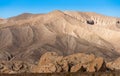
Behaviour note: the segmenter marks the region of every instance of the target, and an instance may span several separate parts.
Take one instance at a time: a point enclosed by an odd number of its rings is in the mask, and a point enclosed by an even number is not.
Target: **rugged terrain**
[[[83,12],[63,11],[58,11],[58,10],[45,14],[37,14],[25,13],[18,16],[13,17],[6,19],[0,19],[0,58],[1,64],[13,66],[13,65],[18,68],[24,66],[24,70],[18,71],[12,71],[8,70],[6,71],[11,73],[18,72],[24,72],[29,71],[25,69],[27,68],[31,68],[32,65],[34,67],[39,64],[39,59],[40,61],[41,56],[47,52],[55,52],[60,56],[76,55],[78,53],[83,53],[89,55],[89,54],[93,54],[97,58],[102,57],[103,61],[107,63],[107,62],[110,63],[105,65],[111,68],[110,69],[110,70],[114,70],[118,66],[114,66],[113,63],[115,63],[116,65],[117,59],[116,61],[117,58],[119,62],[120,53],[120,18],[110,17],[90,12]],[[30,65],[28,66],[26,68],[26,65]],[[117,68],[118,71],[120,68]]]

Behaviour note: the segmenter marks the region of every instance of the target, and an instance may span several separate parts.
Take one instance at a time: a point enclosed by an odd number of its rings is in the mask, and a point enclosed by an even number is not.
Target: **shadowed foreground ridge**
[[[101,63],[105,63],[105,71],[109,71],[120,70],[119,64],[120,64],[119,58],[120,56],[120,18],[110,17],[89,12],[82,12],[64,11],[60,11],[56,10],[47,14],[37,14],[25,13],[18,16],[13,17],[6,19],[0,19],[0,68],[1,66],[0,71],[3,73],[16,73],[29,72],[33,72],[33,68],[39,65],[40,59],[42,55],[51,52],[51,53],[55,52],[58,56],[62,57],[63,55],[63,61],[65,57],[79,54],[83,53],[86,59],[90,60],[89,57],[86,57],[87,55],[91,55],[96,57],[91,62],[95,63],[90,65],[96,66],[94,65],[100,65],[93,61],[97,61],[97,59],[95,59],[100,57],[100,61]],[[70,62],[65,60],[66,61],[61,63],[67,66],[67,62],[69,65],[67,73],[71,71],[69,69],[74,65],[68,63]],[[82,67],[84,69],[83,64],[77,64],[81,62],[81,61],[77,63],[73,66],[77,66],[81,67],[77,70],[79,71]],[[50,63],[48,67],[52,66],[54,69],[54,65],[56,68],[56,63]],[[96,72],[96,68],[91,68],[95,71],[92,72]],[[36,68],[40,70],[41,66],[40,64],[40,68]],[[80,59],[76,60],[74,61],[80,61],[78,60]],[[69,59],[67,60],[71,60],[73,59]],[[85,70],[89,70],[87,69],[85,68]],[[74,56],[73,57],[74,60]],[[89,64],[88,64],[86,68]]]

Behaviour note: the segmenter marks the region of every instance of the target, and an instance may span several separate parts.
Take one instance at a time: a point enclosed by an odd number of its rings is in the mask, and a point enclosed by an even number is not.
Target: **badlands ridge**
[[[0,67],[0,71],[4,73],[13,73],[24,72],[28,71],[28,67],[29,68],[33,69],[28,72],[36,72],[40,73],[45,72],[75,72],[79,71],[82,67],[82,71],[95,72],[101,70],[103,67],[102,71],[115,70],[119,70],[120,68],[120,67],[116,66],[120,64],[119,60],[120,54],[120,18],[110,17],[94,13],[88,12],[83,12],[63,11],[59,11],[57,10],[46,14],[37,14],[25,13],[18,16],[13,17],[6,19],[0,19],[0,62],[1,60]],[[42,58],[43,56],[43,59],[47,58],[47,57],[46,53],[51,59],[46,59],[48,64],[46,64]],[[58,60],[61,59],[59,60],[61,61],[56,61],[53,56],[55,55],[56,59],[58,55]],[[86,62],[83,62],[84,60],[85,59],[80,57],[83,56],[86,58]],[[44,62],[45,65],[42,64],[42,60]],[[39,65],[39,68],[34,68]],[[80,67],[76,69],[76,66]],[[21,70],[22,67],[25,70]],[[99,62],[101,63],[97,63],[97,61]],[[58,67],[59,63],[60,67]],[[95,68],[93,67],[97,67],[97,69]],[[56,67],[57,66],[57,69],[55,69]],[[92,69],[88,69],[91,68],[92,66]],[[58,62],[58,64],[55,63]]]

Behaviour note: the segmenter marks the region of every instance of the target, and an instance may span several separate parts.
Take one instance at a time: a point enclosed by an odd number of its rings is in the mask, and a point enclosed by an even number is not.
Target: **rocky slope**
[[[33,72],[38,73],[47,73],[62,72],[86,72],[84,71],[91,72],[96,72],[102,70],[100,71],[105,71],[106,69],[106,65],[103,63],[105,63],[103,59],[104,58],[95,58],[95,56],[93,54],[89,55],[88,55],[81,53],[70,55],[65,57],[61,56],[60,57],[57,53],[53,52],[48,52],[44,54],[41,58],[38,64],[39,65],[33,68]]]
[[[61,56],[59,55],[55,52],[48,52],[44,54],[43,54],[40,59],[37,65],[33,64],[28,63],[30,62],[22,61],[0,61],[0,72],[3,73],[13,74],[20,73],[66,73],[70,72],[72,73],[81,72],[85,73],[84,72],[112,72],[119,71],[120,69],[119,64],[120,66],[120,61],[119,63],[120,58],[117,59],[113,61],[109,62],[105,61],[102,57],[96,57],[95,55],[91,54],[89,54],[79,53],[66,56]]]
[[[60,11],[56,10],[58,11],[54,11],[47,14],[35,14],[25,13],[21,15],[13,17],[6,19],[0,19],[0,60],[3,61],[11,61],[9,62],[16,61],[25,61],[29,63],[30,64],[38,64],[38,62],[41,56],[42,55],[47,52],[55,52],[62,56],[66,56],[77,53],[93,54],[98,57],[103,57],[106,61],[110,61],[114,60],[119,57],[120,57],[120,44],[119,46],[120,40],[120,18],[109,17],[101,15],[94,13],[84,12]]]

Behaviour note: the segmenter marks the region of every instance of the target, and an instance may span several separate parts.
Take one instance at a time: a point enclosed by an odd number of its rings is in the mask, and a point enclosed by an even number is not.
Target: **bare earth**
[[[87,72],[109,71],[120,70],[120,38],[120,18],[110,17],[90,12],[83,12],[63,11],[59,11],[58,10],[45,14],[35,14],[25,13],[15,17],[13,17],[6,19],[0,19],[0,72],[5,73],[17,73],[30,72],[34,73],[63,72],[80,72],[78,71]],[[46,58],[51,58],[49,59]],[[42,63],[43,60],[43,65]]]

